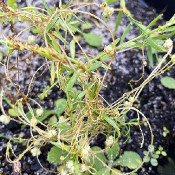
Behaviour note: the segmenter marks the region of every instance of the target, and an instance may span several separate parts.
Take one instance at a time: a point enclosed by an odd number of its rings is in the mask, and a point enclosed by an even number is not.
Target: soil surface
[[[175,152],[173,149],[175,146],[175,90],[168,89],[162,86],[159,79],[167,75],[175,78],[174,66],[170,71],[154,79],[147,85],[145,87],[140,95],[136,105],[139,109],[148,119],[152,128],[154,136],[154,145],[156,150],[161,145],[168,154],[168,156],[175,160]],[[114,102],[126,92],[132,90],[128,84],[130,80],[137,80],[141,77],[142,71],[142,56],[141,49],[133,50],[135,49],[118,54],[112,64],[112,69],[108,74],[107,82],[108,80],[107,87],[100,92],[104,98],[110,103]],[[127,0],[126,5],[136,19],[147,25],[158,15],[153,8],[150,7],[141,1],[135,0],[131,2]],[[136,127],[132,128],[130,143],[121,146],[122,151],[130,150],[135,151],[143,157],[143,151],[147,149],[150,142],[150,133],[148,127],[144,126],[142,128],[145,138],[143,149],[139,148],[142,140],[140,130]],[[42,169],[36,158],[29,153],[28,153],[20,160],[22,175],[42,175],[46,174],[49,175],[53,174]],[[30,136],[29,129],[26,127],[22,129],[20,125],[12,121],[7,125],[0,124],[0,134],[9,137],[18,137],[21,133],[25,139]],[[14,166],[12,164],[8,163],[5,157],[7,139],[0,137],[0,170],[3,175],[9,175],[13,173]],[[61,97],[64,97],[64,94],[56,88],[53,88],[49,96],[44,101],[40,101],[36,96],[36,100],[46,109],[53,109],[54,105],[54,101]],[[34,84],[34,87],[30,95],[34,98],[36,93],[41,93],[43,88],[45,88],[49,83],[49,72],[45,71],[42,76],[37,78]],[[41,149],[43,155],[39,156],[40,162],[45,168],[55,172],[57,166],[48,162],[46,153],[50,150],[51,145],[47,145]],[[138,171],[138,175],[157,175],[162,173],[158,172],[156,168],[147,163]],[[21,72],[20,84],[26,92],[25,86],[28,82],[28,72],[31,71],[27,65]],[[28,1],[18,0],[19,5],[23,7],[30,4],[36,7],[42,7],[43,9],[42,1],[38,0],[26,0]],[[92,32],[97,33],[105,38],[103,45],[107,44],[112,41],[106,29],[93,29]],[[36,70],[44,63],[44,59],[37,55],[33,62],[32,60],[32,73]],[[129,23],[129,20],[123,16],[121,25],[116,36],[120,38],[124,30]],[[126,41],[139,35],[139,32],[133,25],[126,38]],[[21,144],[14,143],[15,152],[16,154],[20,153],[25,147]],[[100,136],[95,144],[102,147],[103,147],[105,137]],[[114,14],[112,18],[107,24],[113,29],[116,18],[116,14]],[[97,50],[89,48],[82,40],[81,44],[86,46],[86,52],[91,51],[92,55],[96,54]],[[144,78],[145,78],[151,73],[152,69],[148,64],[145,69]],[[159,165],[165,168],[167,161],[160,156]],[[163,125],[169,130],[169,134],[165,137],[163,137]],[[47,2],[51,8],[57,1],[55,0],[51,1],[47,0]],[[134,112],[130,112],[129,118],[136,118],[135,113]],[[164,24],[165,22],[162,18],[156,25]],[[17,24],[16,27],[17,31],[24,27]],[[172,166],[172,170],[171,174],[165,174],[168,175],[173,175],[174,171]],[[21,53],[21,58],[28,54]],[[95,14],[100,15],[99,12],[94,10]],[[8,105],[4,105],[6,110],[9,108]],[[44,69],[44,68],[38,72],[38,76]],[[133,83],[133,86],[135,87],[139,84]],[[101,47],[98,51],[102,51],[103,47]],[[46,81],[42,81],[45,76]],[[12,57],[11,63],[15,58]],[[116,5],[114,6],[117,8],[120,6]],[[163,171],[159,166],[159,170]],[[0,73],[2,75],[2,69]]]

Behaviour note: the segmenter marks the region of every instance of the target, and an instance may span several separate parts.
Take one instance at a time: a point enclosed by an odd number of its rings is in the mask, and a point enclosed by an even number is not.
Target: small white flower
[[[61,175],[67,175],[68,173],[67,174],[66,170],[62,169],[61,171]]]
[[[66,158],[64,156],[60,156],[60,160],[62,161]]]
[[[10,117],[6,115],[1,115],[0,118],[0,122],[6,125],[10,122]]]
[[[114,137],[113,136],[109,136],[106,140],[106,146],[109,147],[114,143]]]
[[[88,170],[88,168],[85,164],[81,164],[80,169],[81,167],[81,172],[84,172]]]
[[[104,47],[104,52],[106,52],[109,56],[113,56],[114,54],[114,48],[110,45]]]
[[[130,97],[129,100],[129,102],[133,103],[135,100],[135,98],[134,97]]]
[[[131,102],[127,101],[125,101],[124,104],[125,107],[130,107],[131,106]]]
[[[146,67],[147,65],[147,63],[144,59],[143,66]]]
[[[36,36],[32,35],[28,36],[28,43],[31,44],[35,43],[36,39]]]
[[[59,119],[59,123],[65,123],[66,121],[67,120],[63,117],[65,116],[60,116]]]
[[[31,124],[32,126],[36,126],[38,122],[38,121],[34,116],[31,120]]]
[[[103,16],[107,18],[110,18],[112,15],[114,11],[114,8],[110,7],[108,7],[108,6],[104,8],[103,11]]]
[[[31,149],[31,152],[32,156],[39,156],[41,153],[40,149],[37,147],[33,147],[35,148]]]
[[[72,169],[70,168],[74,167],[74,163],[73,160],[69,160],[66,164],[66,166],[68,169]]]
[[[81,151],[82,159],[83,157],[86,161],[88,159],[89,155],[89,151],[91,150],[89,145],[88,144],[84,146]]]
[[[37,108],[36,113],[38,117],[42,115],[43,113],[43,109],[38,109]]]
[[[170,49],[173,45],[173,42],[170,38],[166,40],[164,44],[164,48],[166,49]]]
[[[33,146],[40,146],[41,145],[40,141],[36,140],[35,140],[33,144],[35,145]]]
[[[47,134],[47,137],[50,138],[51,138],[57,135],[57,131],[55,130],[49,130]]]

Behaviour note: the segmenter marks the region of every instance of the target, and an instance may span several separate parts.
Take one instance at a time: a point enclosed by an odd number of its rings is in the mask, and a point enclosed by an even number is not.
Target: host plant
[[[0,12],[0,17],[2,25],[2,34],[5,38],[0,41],[8,47],[8,55],[2,59],[1,64],[5,70],[2,77],[4,82],[1,87],[0,104],[2,112],[0,119],[2,123],[7,124],[12,120],[20,123],[30,128],[31,138],[22,140],[26,143],[26,149],[19,155],[15,155],[11,140],[8,142],[6,155],[9,162],[13,163],[20,160],[26,152],[31,151],[32,155],[37,157],[42,153],[40,148],[49,143],[53,145],[53,147],[48,154],[48,161],[59,164],[58,170],[62,175],[67,174],[108,174],[123,174],[124,169],[120,167],[127,167],[134,170],[128,174],[136,172],[143,164],[146,158],[142,160],[138,153],[130,151],[125,151],[121,156],[119,153],[120,148],[118,143],[120,138],[130,132],[130,127],[134,126],[139,127],[143,137],[140,121],[142,117],[148,124],[151,134],[151,146],[153,143],[153,136],[151,128],[146,118],[133,104],[137,99],[143,88],[147,84],[155,77],[163,73],[174,65],[175,61],[175,55],[171,54],[173,46],[173,42],[169,38],[175,34],[175,15],[164,25],[152,30],[149,28],[163,15],[160,15],[147,26],[134,19],[133,15],[128,11],[125,5],[125,0],[120,0],[120,9],[115,9],[109,6],[113,1],[107,0],[101,4],[84,2],[76,2],[69,0],[67,4],[63,4],[59,0],[59,7],[54,6],[51,10],[43,0],[45,9],[38,8],[30,6],[18,9],[15,2],[8,1],[7,7],[3,0],[0,0],[1,11]],[[154,68],[150,75],[137,87],[126,93],[112,104],[109,104],[99,93],[105,86],[104,82],[108,71],[117,53],[132,49],[138,47],[142,48],[143,58],[143,72],[141,79],[143,78],[144,68],[148,62],[144,56],[144,50],[146,47],[150,63],[153,67],[152,55],[162,53],[164,55]],[[40,66],[31,79],[25,94],[21,91],[20,84],[13,81],[11,71],[16,65],[18,74],[19,72],[18,63],[22,61],[18,59],[20,51],[29,51],[31,57],[37,54],[45,58],[45,63]],[[45,66],[50,70],[50,86],[45,87],[42,93],[37,96],[42,100],[48,96],[51,89],[56,86],[65,93],[66,98],[58,99],[53,110],[47,110],[42,108],[37,99],[29,96],[37,72]],[[111,35],[113,42],[104,47],[104,51],[95,56],[90,53],[86,53],[84,48],[80,44],[77,35],[78,34],[84,37],[86,42],[93,47],[97,47],[101,46],[101,39],[96,34],[90,33],[84,33],[78,26],[87,23],[82,20],[84,15],[89,16],[96,24],[101,23],[105,26]],[[122,14],[131,20],[129,25],[128,25],[121,38],[115,38],[115,34],[120,24]],[[98,134],[102,134],[106,135],[106,148],[102,149],[98,147],[90,147],[91,142],[95,139]],[[140,31],[140,35],[130,41],[124,42],[125,37],[130,29],[131,25],[135,25]],[[114,11],[119,12],[116,22],[116,26],[114,32],[109,28],[104,19],[105,17],[109,20]],[[87,6],[95,6],[101,10],[103,17],[99,17],[89,12],[82,10]],[[30,25],[18,33],[15,30],[15,25],[17,21],[21,23],[26,22]],[[14,87],[19,98],[15,101],[9,98],[8,94],[10,87]],[[30,30],[37,35],[26,37],[26,42],[20,40],[20,35],[27,30]],[[9,24],[13,34],[10,36],[5,36],[3,29],[3,24]],[[137,119],[127,120],[128,111],[134,110],[137,115]],[[16,61],[10,66],[11,55],[15,52],[13,50],[17,50]],[[3,100],[11,106],[8,112],[4,110]],[[47,124],[43,121],[52,114],[52,117]],[[105,69],[104,77],[100,74],[99,69]],[[37,44],[37,38],[44,42],[41,46]],[[13,161],[10,157],[11,153],[16,157]],[[141,148],[144,143],[144,137],[142,138]],[[78,45],[80,49],[76,50]],[[148,151],[146,156],[150,155]],[[108,60],[108,64],[104,61]]]

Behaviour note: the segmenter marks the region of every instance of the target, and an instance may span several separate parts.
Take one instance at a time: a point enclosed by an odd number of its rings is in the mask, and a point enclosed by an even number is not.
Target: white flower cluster
[[[36,126],[38,122],[36,118],[34,117],[32,117],[31,121],[31,125],[34,126]]]
[[[114,11],[114,8],[110,7],[106,6],[108,7],[104,7],[103,12],[103,16],[107,18],[110,18],[112,15]]]
[[[41,153],[40,149],[37,147],[33,147],[35,148],[31,149],[31,152],[32,156],[39,156]]]
[[[85,164],[81,164],[80,166],[81,172],[84,172],[88,170],[88,168]]]
[[[114,56],[114,48],[110,45],[104,47],[104,52],[108,54],[110,56]]]
[[[37,108],[36,113],[38,117],[42,115],[43,113],[43,109],[38,109]]]
[[[109,136],[106,140],[106,146],[109,147],[113,145],[114,141],[114,137],[113,136]]]
[[[63,117],[65,116],[60,116],[59,119],[59,123],[65,123],[66,121],[67,120]]]
[[[66,168],[72,173],[74,173],[74,164],[73,160],[69,160],[66,164]]]
[[[28,43],[30,44],[34,44],[36,40],[36,36],[32,35],[28,36]]]
[[[6,125],[10,122],[10,117],[6,115],[1,115],[0,118],[0,122]]]
[[[91,150],[90,146],[88,144],[84,146],[81,151],[82,158],[85,160],[88,160],[89,154],[90,149]]]
[[[57,135],[57,131],[55,130],[49,130],[47,133],[47,138],[51,138]]]
[[[173,42],[170,38],[166,40],[163,46],[164,46],[164,48],[169,50],[173,45]]]

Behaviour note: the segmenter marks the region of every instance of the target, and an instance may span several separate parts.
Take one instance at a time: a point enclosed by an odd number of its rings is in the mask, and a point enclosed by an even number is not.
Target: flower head
[[[106,46],[104,48],[104,52],[105,52],[110,56],[114,56],[114,52],[115,54],[114,49],[111,45]]]
[[[109,136],[106,140],[106,146],[109,147],[113,145],[114,141],[114,137],[113,136]]]
[[[103,12],[103,16],[107,18],[110,18],[112,15],[114,11],[114,8],[110,7],[106,6],[108,7],[104,7]]]
[[[170,38],[166,40],[164,44],[164,48],[166,49],[170,49],[173,45],[173,42]]]
[[[57,135],[57,131],[55,130],[49,130],[47,133],[47,137],[50,138],[51,138]]]
[[[39,156],[41,153],[40,149],[37,147],[33,147],[35,148],[31,149],[31,152],[32,156]]]
[[[36,113],[38,117],[42,115],[43,113],[43,109],[41,108],[42,109],[38,109],[37,108]]]
[[[82,148],[81,153],[83,159],[87,160],[89,156],[89,152],[91,149],[89,145],[87,144]]]
[[[6,125],[10,122],[10,117],[6,115],[1,115],[0,118],[0,122]]]

